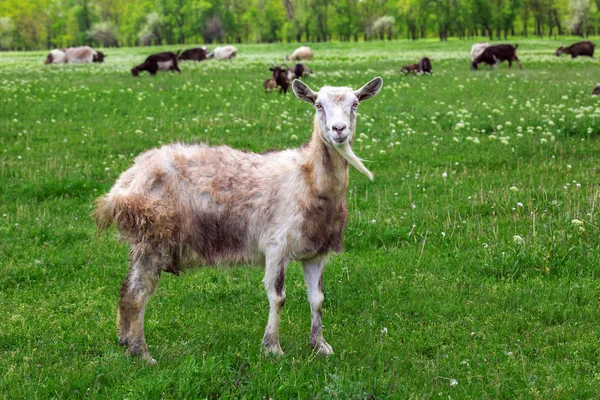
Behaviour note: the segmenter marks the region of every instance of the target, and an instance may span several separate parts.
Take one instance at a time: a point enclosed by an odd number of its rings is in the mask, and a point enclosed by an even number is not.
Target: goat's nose
[[[332,125],[332,129],[337,133],[341,133],[346,127],[346,124],[344,123],[335,123]]]

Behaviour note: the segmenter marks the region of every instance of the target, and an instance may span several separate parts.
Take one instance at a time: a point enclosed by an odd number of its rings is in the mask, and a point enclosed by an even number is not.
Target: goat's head
[[[100,51],[97,51],[95,55],[94,53],[93,60],[93,62],[100,63],[102,63],[103,62],[106,55]]]
[[[273,72],[273,77],[277,77],[281,71],[282,69],[281,67],[273,63],[273,66],[268,69]]]
[[[561,53],[562,55],[565,49],[564,46],[560,46],[562,47],[559,47],[555,53],[555,54],[557,57],[561,55]]]
[[[137,77],[139,75],[139,71],[137,67],[135,67],[131,69],[132,76]]]
[[[315,92],[300,80],[293,80],[293,91],[298,98],[307,102],[315,107],[317,119],[320,129],[321,139],[327,144],[332,146],[351,164],[360,171],[372,179],[372,174],[368,171],[359,158],[355,156],[351,148],[356,128],[356,117],[357,109],[360,103],[378,94],[381,89],[383,82],[382,78],[376,77],[356,91],[348,87],[332,87],[326,86]]]

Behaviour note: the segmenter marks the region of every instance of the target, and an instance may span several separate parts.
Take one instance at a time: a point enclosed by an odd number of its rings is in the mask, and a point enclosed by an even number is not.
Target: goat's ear
[[[376,77],[370,81],[362,87],[354,92],[358,99],[361,102],[374,96],[378,94],[382,87],[383,81],[381,77]]]
[[[295,94],[298,98],[307,102],[314,105],[317,97],[317,93],[316,93],[309,87],[304,83],[301,80],[295,79],[292,84],[292,88]]]

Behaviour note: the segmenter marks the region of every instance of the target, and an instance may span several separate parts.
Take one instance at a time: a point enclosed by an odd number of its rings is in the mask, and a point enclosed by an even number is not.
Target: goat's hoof
[[[333,350],[331,346],[323,339],[322,338],[313,348],[314,352],[317,354],[327,356],[333,354]]]
[[[284,355],[284,353],[281,348],[278,342],[277,344],[272,344],[264,347],[265,354],[274,356],[278,358]]]
[[[120,346],[124,346],[128,345],[128,339],[126,337],[122,337],[119,335],[118,337],[117,335],[118,343]]]
[[[150,366],[156,365],[157,363],[158,362],[149,355],[148,355],[144,357],[144,361],[145,360],[147,365]]]

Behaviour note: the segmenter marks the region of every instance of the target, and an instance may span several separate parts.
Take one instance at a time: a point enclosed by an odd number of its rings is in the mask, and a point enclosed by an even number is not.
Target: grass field
[[[262,92],[270,61],[279,61],[295,45],[240,45],[238,58],[230,62],[184,63],[181,74],[131,77],[129,70],[158,48],[109,49],[105,64],[44,66],[45,53],[0,53],[0,397],[8,398],[374,398],[507,398],[597,398],[600,394],[599,308],[600,304],[600,99],[589,94],[600,81],[599,60],[556,58],[553,50],[569,41],[519,40],[518,54],[525,68],[469,71],[470,42],[436,41],[312,45],[316,59],[308,64],[317,74],[306,82],[315,89],[327,84],[357,87],[379,74],[385,80],[381,94],[360,107],[355,153],[368,160],[375,182],[352,170],[348,192],[349,219],[342,254],[331,256],[324,278],[324,334],[336,353],[326,359],[312,354],[309,347],[310,314],[300,267],[292,263],[286,279],[287,301],[282,315],[281,344],[286,355],[278,360],[261,354],[261,341],[269,311],[260,268],[204,268],[176,277],[165,273],[146,313],[146,338],[157,365],[149,368],[139,359],[129,358],[117,342],[115,323],[119,286],[127,271],[127,249],[113,230],[99,237],[90,216],[95,198],[106,192],[140,152],[164,143],[201,141],[255,151],[299,146],[311,136],[313,109],[293,96]],[[425,54],[433,58],[433,76],[402,76],[399,68]]]

